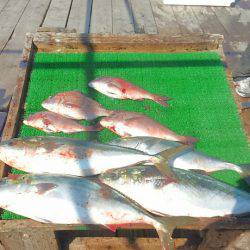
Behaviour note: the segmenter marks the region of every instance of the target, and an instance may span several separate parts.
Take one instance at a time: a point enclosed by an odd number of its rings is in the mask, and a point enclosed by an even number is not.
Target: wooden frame
[[[223,39],[222,35],[195,35],[179,37],[169,37],[154,35],[131,35],[127,36],[103,35],[78,35],[73,30],[40,28],[36,34],[27,34],[23,54],[19,76],[17,80],[17,84],[11,102],[9,112],[2,136],[2,140],[10,139],[16,135],[18,127],[20,112],[23,108],[25,95],[27,90],[33,60],[35,52],[84,52],[97,51],[101,52],[108,51],[139,52],[173,52],[218,50],[222,56],[221,47]],[[38,247],[53,249],[58,247],[55,237],[55,232],[62,230],[74,230],[78,227],[75,225],[56,225],[44,224],[27,219],[21,220],[0,221],[0,242],[4,241],[3,235],[15,232],[16,238],[25,246],[22,236],[20,236],[20,232],[25,233],[29,232],[29,238],[33,239],[27,243],[32,245],[33,240],[37,241],[46,234],[46,240]],[[219,229],[239,229],[243,230],[250,229],[250,218],[209,218],[200,220],[200,222],[193,225],[186,226],[181,228],[187,230],[198,230],[214,228]],[[245,110],[242,120],[249,138],[250,134],[249,122],[245,121],[245,117],[250,117],[250,110]],[[4,177],[8,175],[9,169],[5,164],[0,163],[0,177]],[[159,247],[159,241],[149,237],[146,241],[150,244],[150,249]],[[152,228],[145,225],[138,225],[131,228],[136,229],[149,229]],[[232,79],[228,70],[228,78],[230,86],[232,87]],[[234,95],[238,106],[241,100],[238,96]],[[148,249],[143,247],[143,243],[136,242],[137,246],[141,244],[142,249]],[[112,238],[114,242],[122,238]],[[106,230],[98,230],[103,233]],[[120,249],[124,249],[118,243]],[[179,245],[180,241],[175,241]]]

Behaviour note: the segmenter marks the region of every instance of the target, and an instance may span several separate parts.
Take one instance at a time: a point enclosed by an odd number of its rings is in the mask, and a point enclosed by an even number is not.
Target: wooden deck
[[[18,67],[22,67],[19,63],[24,41],[25,32],[34,32],[39,27],[54,27],[73,28],[82,33],[99,33],[122,34],[144,33],[151,34],[163,33],[170,35],[183,35],[193,33],[219,33],[224,35],[225,39],[224,49],[229,65],[233,71],[234,76],[240,76],[249,74],[250,50],[249,44],[250,36],[250,0],[241,0],[234,8],[216,7],[167,6],[162,4],[163,0],[45,0],[41,1],[33,0],[0,0],[0,107],[0,111],[6,112],[16,81]]]

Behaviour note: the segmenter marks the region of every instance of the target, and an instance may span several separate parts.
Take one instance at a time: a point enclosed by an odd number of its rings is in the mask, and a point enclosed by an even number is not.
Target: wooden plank
[[[87,33],[89,32],[90,24],[91,13],[93,0],[73,0],[69,17],[67,25],[67,28],[72,28],[76,29],[77,32],[82,33]]]
[[[153,13],[151,5],[150,0],[130,0],[133,14],[134,18],[134,25],[135,33],[136,33],[157,34],[158,32]]]
[[[52,32],[39,32],[35,35],[34,42],[37,47],[38,51],[49,52],[86,52],[90,50],[99,51],[117,51],[140,52],[169,52],[194,51],[213,50],[217,49],[224,39],[219,35],[209,35],[205,34],[199,35],[176,36],[172,37],[153,35],[122,35],[119,36],[115,35],[78,35],[75,33],[66,33],[68,34]]]
[[[8,232],[0,233],[0,241],[4,249],[17,250],[28,250],[26,249],[33,250],[55,250],[59,249],[58,246],[56,238],[53,230],[36,230],[30,229],[22,232],[14,230],[10,232]]]
[[[0,110],[6,111],[8,107],[9,102],[15,86],[18,73],[18,69],[19,63],[21,59],[23,45],[25,37],[26,31],[35,32],[42,22],[48,6],[50,1],[51,0],[36,1],[38,0],[30,0],[27,6],[14,31],[11,38],[0,55],[0,62],[1,66],[0,71],[0,80],[1,86],[2,96],[0,104]]]
[[[14,91],[11,101],[10,105],[10,109],[7,118],[5,126],[3,132],[2,137],[2,141],[5,140],[9,139],[15,136],[17,130],[19,118],[20,111],[23,104],[24,94],[26,93],[26,89],[28,84],[28,80],[31,68],[31,64],[33,63],[34,48],[32,47],[31,47],[33,36],[32,34],[27,34],[24,47],[22,58],[22,62],[25,66],[19,70],[19,72],[18,77],[16,81],[16,85]],[[3,162],[0,162],[0,179],[8,174],[9,168],[4,165]]]
[[[162,250],[162,247],[160,242],[158,238],[133,238],[133,239],[126,237],[118,237],[120,238],[114,237],[75,237],[69,244],[65,246],[64,245],[65,249],[74,250],[83,250],[81,249],[88,250],[118,250],[116,249],[123,250],[133,250],[137,249],[144,250]],[[187,240],[188,239],[174,239],[175,247],[175,248],[182,247],[184,246]]]
[[[178,24],[179,24],[180,28],[182,34],[203,33],[203,31],[199,24],[199,23],[193,12],[191,7],[189,6],[172,6],[172,8]]]
[[[162,0],[150,0],[153,12],[154,17],[157,27],[159,33],[161,34],[165,34],[171,36],[175,35],[179,35],[181,34],[179,25],[178,24],[173,12],[172,7],[167,5],[163,4]]]
[[[225,218],[221,217],[214,217],[212,218],[201,218],[194,224],[186,225],[175,228],[177,229],[196,230],[210,229],[227,230],[225,229],[231,230],[229,229],[242,230],[250,230],[250,218],[248,217],[243,218],[229,217]],[[52,229],[57,231],[74,230],[79,230],[79,226],[84,226],[82,225],[67,225],[47,224],[34,221],[30,219],[23,219],[21,220],[0,220],[0,232],[8,232],[12,230],[24,231],[31,228],[36,229]],[[151,229],[149,230],[155,229],[151,226],[146,224],[128,224],[127,226],[123,226],[118,230],[131,230],[129,229],[138,230],[146,230]],[[104,232],[111,232],[107,229],[100,225],[83,225],[87,227],[88,231],[99,230],[103,233]]]
[[[72,0],[52,0],[48,11],[42,26],[47,27],[61,27],[65,28],[66,26],[67,21],[69,12],[71,5]]]
[[[90,27],[90,33],[110,34],[112,33],[112,7],[111,0],[94,0],[92,6],[92,11]]]
[[[18,22],[18,21],[27,5],[29,1],[30,0],[18,0],[20,1],[13,0],[9,0],[9,1],[5,7],[0,14],[0,52],[1,52],[10,38],[13,31]]]
[[[220,22],[215,14],[211,8],[212,7],[201,6],[203,7],[197,6],[192,6],[191,8],[200,25],[200,26],[204,32],[204,33],[219,34],[223,34],[224,36],[224,38],[227,34],[227,32],[224,27]]]
[[[134,27],[134,18],[131,6],[129,0],[119,1],[121,0],[112,0],[112,15],[113,19],[112,23],[113,25],[113,34],[131,34],[135,32]]]
[[[9,0],[0,0],[0,14],[1,12],[4,8]]]
[[[231,40],[241,40],[250,41],[250,31],[249,33],[250,27],[250,17],[249,19],[250,13],[250,9],[243,9],[238,7],[234,8],[216,7],[218,8],[212,7],[212,9],[216,15],[219,20],[226,30]]]

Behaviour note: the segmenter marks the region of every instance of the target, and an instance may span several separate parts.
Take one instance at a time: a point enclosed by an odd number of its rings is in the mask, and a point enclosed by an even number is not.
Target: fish
[[[140,100],[149,99],[165,107],[169,106],[166,102],[166,101],[171,99],[171,98],[151,93],[139,87],[124,79],[115,77],[102,77],[94,80],[90,82],[89,83],[88,85],[103,94],[112,98],[121,99],[125,99]]]
[[[50,111],[61,115],[70,118],[78,120],[93,120],[97,118],[102,116],[106,116],[111,115],[112,111],[105,109],[101,104],[90,98],[86,96],[80,91],[68,91],[66,92],[58,93],[55,95],[50,97],[42,102],[42,107]]]
[[[250,176],[250,165],[238,165],[224,161],[208,155],[199,151],[194,149],[195,148],[190,146],[178,152],[179,153],[168,159],[168,165],[171,167],[187,170],[203,171],[206,173],[211,173],[216,171],[225,170],[232,170],[238,172],[241,176],[245,178]],[[181,143],[152,137],[130,137],[126,138],[120,138],[112,140],[108,144],[122,147],[135,149],[143,152],[150,155],[155,155],[167,150],[172,150],[181,146]]]
[[[193,137],[179,135],[165,126],[145,115],[140,113],[124,111],[114,111],[110,116],[104,117],[100,120],[100,124],[104,127],[108,129],[122,137],[146,136],[149,136],[174,141],[179,141],[185,144],[191,144],[196,143],[197,139]]]
[[[101,225],[114,230],[122,225],[139,224],[146,224],[153,225],[157,231],[162,244],[162,249],[168,249],[171,245],[171,236],[168,227],[168,220],[164,218],[160,218],[152,215],[142,208],[132,202],[124,196],[120,194],[116,191],[100,183],[84,178],[80,178],[68,176],[52,175],[32,175],[18,175],[6,178],[0,180],[0,207],[15,213],[43,223],[69,224]]]
[[[165,161],[165,157],[168,157],[168,152],[162,152],[161,154],[153,156],[149,155],[137,150],[115,146],[108,145],[96,142],[85,141],[77,139],[49,136],[36,136],[38,137],[16,138],[0,142],[0,160],[12,167],[29,173],[40,174],[48,173],[51,174],[62,174],[78,176],[87,176],[96,175],[109,169],[135,165],[136,164],[144,162],[150,162],[160,169],[161,173],[171,174],[172,170],[166,167]]]
[[[64,132],[65,133],[74,133],[86,131],[98,131],[102,130],[102,128],[99,124],[95,126],[94,125],[90,126],[84,126],[80,124],[74,120],[49,111],[41,111],[43,112],[38,112],[31,115],[26,119],[23,122],[25,125],[33,127],[48,133]]]
[[[154,166],[146,165],[140,165],[130,168],[126,168],[114,169],[101,174],[98,178],[101,182],[113,188],[139,204],[152,213],[164,216],[184,216],[196,218],[202,217],[207,218],[214,217],[235,216],[248,214],[250,211],[250,194],[244,191],[214,179],[209,176],[200,174],[195,172],[177,168],[172,168],[177,179],[170,178],[166,175],[162,175]]]

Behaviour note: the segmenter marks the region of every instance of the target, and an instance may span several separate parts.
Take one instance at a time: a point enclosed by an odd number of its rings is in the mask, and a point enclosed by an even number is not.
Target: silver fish
[[[99,125],[84,126],[80,124],[74,120],[69,118],[67,118],[55,113],[47,111],[41,111],[43,112],[38,112],[31,115],[26,119],[23,122],[25,125],[33,127],[48,133],[64,132],[65,133],[74,133],[86,131],[99,131],[103,128]]]
[[[112,111],[107,110],[100,104],[94,100],[86,96],[80,91],[66,91],[68,92],[59,93],[49,98],[42,103],[42,107],[52,112],[57,113],[66,117],[78,120],[93,120],[97,118],[97,117],[111,115]]]
[[[46,173],[57,174],[63,174],[79,176],[86,176],[95,175],[110,169],[134,165],[143,162],[153,162],[160,170],[162,167],[162,172],[168,171],[163,163],[164,159],[164,152],[160,155],[155,156],[149,155],[137,150],[131,149],[94,142],[90,142],[77,139],[48,136],[46,137],[14,138],[0,143],[0,160],[12,167],[26,172],[38,174]]]
[[[129,224],[146,223],[154,226],[158,232],[162,245],[162,249],[167,249],[171,239],[170,233],[168,230],[167,219],[155,217],[133,203],[125,197],[114,190],[106,186],[87,179],[67,176],[54,175],[21,175],[5,178],[0,180],[0,207],[29,218],[45,223],[68,224],[90,224],[103,225],[109,228],[119,227],[122,224]]]
[[[169,166],[181,169],[190,170],[201,170],[207,172],[212,172],[222,170],[233,170],[245,177],[250,175],[250,166],[240,166],[217,159],[209,156],[201,152],[197,151],[192,147],[188,147],[168,160]],[[159,154],[160,152],[180,147],[182,144],[178,142],[170,141],[162,139],[151,137],[129,137],[131,138],[116,139],[109,142],[108,144],[113,145],[139,150],[147,154],[152,155]]]
[[[208,176],[199,174],[194,172],[176,168],[173,169],[177,178],[175,179],[164,176],[153,166],[136,166],[132,168],[125,168],[117,169],[104,173],[99,176],[100,181],[110,186],[141,205],[149,211],[153,213],[161,215],[176,216],[207,217],[211,217],[231,215],[240,215],[250,213],[250,194],[246,192],[228,185],[222,182],[216,180]]]

